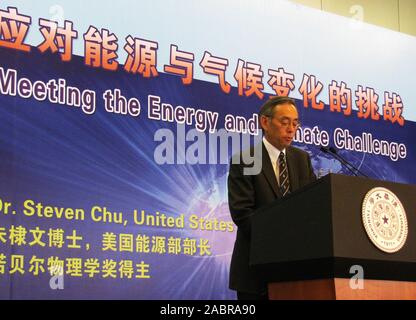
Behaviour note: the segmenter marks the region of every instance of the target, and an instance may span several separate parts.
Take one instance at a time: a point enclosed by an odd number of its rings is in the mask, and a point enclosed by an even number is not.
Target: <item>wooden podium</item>
[[[250,265],[258,271],[268,283],[269,299],[282,299],[286,300],[299,299],[341,300],[360,299],[416,299],[416,186],[374,180],[357,177],[330,174],[310,185],[293,193],[283,200],[278,200],[259,211],[252,219],[252,234],[250,260]],[[403,247],[395,253],[386,253],[375,246],[370,240],[363,225],[362,210],[362,203],[367,192],[374,187],[383,187],[389,189],[399,198],[406,212],[408,227],[407,239]],[[356,270],[363,270],[363,281],[358,282]]]

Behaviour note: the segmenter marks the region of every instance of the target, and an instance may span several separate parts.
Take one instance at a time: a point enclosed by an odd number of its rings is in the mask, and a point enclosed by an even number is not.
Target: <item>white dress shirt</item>
[[[280,185],[279,178],[279,172],[278,159],[281,152],[283,152],[285,156],[285,160],[286,158],[286,148],[281,151],[274,146],[263,136],[263,142],[269,155],[276,177],[276,179],[278,183],[278,185]]]

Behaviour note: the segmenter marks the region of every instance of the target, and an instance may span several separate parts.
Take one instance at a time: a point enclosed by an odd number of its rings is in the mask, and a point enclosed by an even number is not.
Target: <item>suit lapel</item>
[[[262,147],[262,173],[272,189],[276,196],[277,197],[282,197],[281,191],[280,190],[278,186],[276,175],[273,169],[273,167],[268,153],[266,148],[263,143],[261,143]]]
[[[290,147],[289,146],[286,150],[286,155],[287,163],[289,174],[290,187],[291,191],[292,192],[298,189],[299,187],[298,181],[299,181],[297,172],[295,169],[295,159],[292,151]]]

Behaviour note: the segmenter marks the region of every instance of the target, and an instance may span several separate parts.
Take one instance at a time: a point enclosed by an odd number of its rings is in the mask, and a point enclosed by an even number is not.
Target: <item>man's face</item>
[[[285,103],[280,105],[275,106],[274,113],[273,117],[261,116],[261,124],[264,131],[265,138],[274,146],[280,150],[282,150],[291,144],[295,135],[299,123],[298,118],[298,114],[297,110],[295,106],[289,103]]]

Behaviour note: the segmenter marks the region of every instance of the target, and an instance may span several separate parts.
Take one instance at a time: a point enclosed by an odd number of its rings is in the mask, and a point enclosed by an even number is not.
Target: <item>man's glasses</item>
[[[288,119],[284,118],[285,119],[276,119],[280,124],[282,128],[287,129],[290,125],[293,129],[297,130],[300,126],[301,128],[301,123],[298,121],[292,121]],[[272,119],[274,118],[270,117],[268,118]]]

